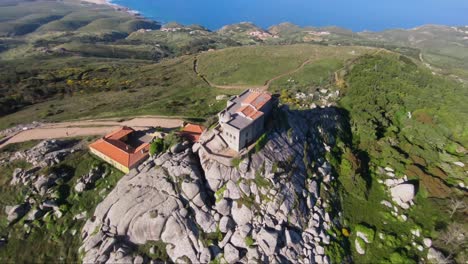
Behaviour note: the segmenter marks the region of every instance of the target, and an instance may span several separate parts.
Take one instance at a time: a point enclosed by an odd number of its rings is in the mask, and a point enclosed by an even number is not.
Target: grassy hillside
[[[199,56],[198,71],[213,83],[220,85],[263,85],[267,81],[280,75],[298,68],[309,59],[311,63],[322,60],[330,60],[330,63],[325,63],[328,70],[333,71],[339,69],[341,65],[331,62],[338,59],[342,62],[367,52],[375,52],[375,50],[361,47],[331,47],[302,44],[303,45],[263,46],[252,46],[240,48],[232,48],[211,52],[205,53]]]
[[[366,255],[360,255],[354,252],[355,261],[359,263],[392,262],[416,263],[426,252],[417,250],[417,244],[421,244],[423,236],[433,238],[435,247],[440,249],[459,263],[465,263],[467,259],[466,248],[455,240],[450,242],[445,239],[454,226],[460,226],[466,233],[466,211],[456,210],[450,215],[453,202],[457,200],[467,202],[466,192],[459,188],[460,183],[467,185],[466,170],[453,162],[468,163],[467,155],[468,141],[468,113],[464,103],[468,98],[468,90],[461,84],[433,75],[429,70],[419,67],[406,58],[393,55],[365,56],[361,58],[350,67],[346,76],[347,86],[345,94],[339,104],[349,112],[352,137],[348,138],[349,146],[336,151],[342,158],[339,165],[340,180],[343,186],[342,198],[344,211],[345,223],[353,230],[363,225],[383,234],[381,238],[376,237],[374,242],[366,245]],[[379,182],[388,178],[383,171],[384,167],[394,168],[397,179],[405,175],[419,186],[414,205],[408,210],[400,209],[398,214],[405,214],[408,220],[390,214],[390,210],[381,204],[381,201],[390,199],[385,187]],[[410,231],[417,229],[422,231],[421,237],[415,237]],[[353,244],[356,236],[351,236]]]
[[[23,123],[42,120],[57,121],[82,118],[119,117],[149,114],[204,118],[211,117],[224,107],[226,101],[217,101],[215,96],[238,94],[240,90],[212,88],[202,77],[217,85],[260,86],[271,80],[269,90],[294,96],[297,92],[314,93],[325,87],[326,94],[339,88],[342,97],[338,104],[349,119],[349,131],[339,139],[339,146],[330,152],[338,178],[343,211],[343,225],[350,230],[351,253],[356,263],[413,263],[428,254],[416,248],[425,236],[432,238],[436,247],[461,263],[466,262],[466,245],[443,240],[456,224],[466,229],[466,212],[446,212],[453,200],[466,200],[466,192],[459,187],[461,183],[467,186],[466,170],[453,162],[467,163],[468,133],[467,86],[433,73],[456,74],[461,77],[467,76],[465,28],[425,27],[419,29],[356,34],[339,28],[303,28],[286,23],[265,30],[248,23],[227,26],[215,33],[198,26],[166,25],[160,31],[157,23],[103,6],[85,5],[71,1],[36,1],[25,3],[15,0],[0,2],[0,129]],[[99,195],[92,193],[85,197],[77,197],[71,193],[66,202],[71,214],[53,224],[35,223],[37,227],[23,244],[21,230],[12,230],[13,241],[0,254],[7,260],[26,261],[29,256],[37,256],[36,261],[56,261],[57,255],[67,261],[76,261],[79,239],[71,234],[72,229],[80,229],[82,223],[71,221],[69,217],[84,210],[89,212],[98,201]],[[386,179],[381,170],[385,167],[393,168],[397,177],[405,175],[417,184],[418,190],[413,207],[394,216],[380,202],[390,199],[387,189],[378,181]],[[22,189],[5,188],[14,167],[29,166],[21,163],[0,165],[0,171],[4,176],[0,181],[4,204],[12,204],[23,195]],[[81,151],[62,164],[74,168],[74,177],[81,175],[96,160]],[[376,234],[374,242],[366,245],[366,256],[355,252],[356,230],[371,228]],[[421,230],[421,237],[415,238],[410,232],[416,229]],[[396,53],[360,45],[388,48]],[[264,34],[261,38],[252,36],[252,31]],[[16,254],[22,245],[26,254]],[[0,232],[5,230],[5,224],[0,222]],[[421,66],[428,62],[432,68]],[[194,68],[195,60],[197,65],[198,76]],[[99,188],[109,184],[105,181]]]
[[[8,238],[8,243],[2,246],[0,253],[0,259],[2,263],[8,263],[19,262],[23,263],[34,262],[42,263],[51,262],[59,262],[72,263],[79,260],[79,247],[81,246],[80,231],[84,223],[84,219],[79,220],[74,218],[82,213],[86,217],[92,214],[97,205],[116,184],[124,174],[92,156],[86,149],[77,151],[55,166],[44,168],[44,173],[62,172],[68,175],[62,183],[52,188],[52,195],[56,195],[63,216],[57,217],[50,213],[43,218],[33,221],[29,221],[24,218],[14,225],[9,226],[6,220],[5,207],[21,202],[28,196],[38,200],[45,199],[33,196],[29,187],[21,186],[10,186],[10,182],[14,168],[31,168],[32,165],[22,160],[0,165],[0,188],[1,192],[0,213],[0,235]],[[93,166],[101,166],[107,173],[107,177],[98,180],[93,189],[79,194],[74,190],[74,186],[79,178],[88,173]],[[16,151],[29,149],[39,142],[26,142],[26,143],[11,145],[1,153],[11,154]],[[79,139],[85,144],[91,142],[94,138]]]
[[[153,64],[142,61],[134,61],[128,60],[116,61],[112,60],[104,61],[91,59],[73,58],[56,59],[53,64],[49,63],[24,82],[40,81],[45,85],[44,90],[49,91],[56,89],[55,99],[29,106],[12,114],[0,118],[0,127],[4,128],[19,123],[29,122],[35,120],[44,120],[55,121],[86,117],[91,118],[150,114],[192,117],[209,117],[222,109],[225,103],[216,101],[215,97],[220,94],[232,94],[240,92],[235,90],[222,90],[211,88],[198,77],[193,71],[193,56],[187,56],[165,61],[158,64]],[[28,91],[26,87],[22,94]],[[39,92],[34,90],[28,92]]]

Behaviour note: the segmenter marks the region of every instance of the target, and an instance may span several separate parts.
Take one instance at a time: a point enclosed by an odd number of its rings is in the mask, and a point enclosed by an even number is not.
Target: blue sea
[[[143,16],[165,23],[175,21],[184,24],[198,24],[213,30],[218,29],[225,25],[248,21],[264,28],[283,22],[290,22],[303,26],[328,26],[335,25],[357,31],[367,30],[376,31],[393,28],[410,28],[426,24],[461,25],[468,25],[468,0],[325,0],[319,1],[313,0],[168,0],[113,0],[112,2],[140,12]]]

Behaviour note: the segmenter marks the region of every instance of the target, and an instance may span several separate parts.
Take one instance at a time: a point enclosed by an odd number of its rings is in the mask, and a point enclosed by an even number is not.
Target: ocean
[[[248,21],[264,28],[284,22],[290,22],[303,26],[337,26],[357,31],[369,30],[374,31],[395,28],[411,28],[425,24],[462,25],[468,25],[468,0],[396,0],[386,1],[364,0],[259,0],[131,0],[113,0],[112,2],[137,11],[147,17],[163,23],[172,22],[178,22],[184,24],[198,24],[215,31],[225,25]]]

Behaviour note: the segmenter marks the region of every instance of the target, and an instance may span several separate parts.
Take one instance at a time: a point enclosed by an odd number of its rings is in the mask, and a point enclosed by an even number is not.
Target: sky
[[[384,1],[372,0],[330,0],[324,1],[308,0],[171,0],[114,0],[113,2],[139,11],[146,16],[165,23],[175,21],[185,24],[199,24],[214,30],[226,25],[246,21],[252,22],[264,28],[283,22],[290,22],[303,26],[327,26],[334,25],[351,29],[355,31],[370,30],[377,31],[392,28],[410,28],[426,24],[461,25],[468,25],[468,0],[388,0]]]

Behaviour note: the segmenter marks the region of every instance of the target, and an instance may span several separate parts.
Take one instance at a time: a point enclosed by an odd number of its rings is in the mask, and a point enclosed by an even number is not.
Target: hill
[[[259,223],[278,228],[279,245],[272,250],[282,261],[294,257],[280,258],[286,252],[277,252],[294,232],[304,232],[307,220],[324,217],[325,212],[334,219],[333,226],[311,238],[329,238],[328,244],[320,239],[320,257],[326,256],[334,262],[353,261],[357,263],[415,263],[428,260],[428,256],[437,252],[439,259],[466,263],[466,205],[468,131],[467,92],[468,27],[425,26],[413,29],[358,33],[335,27],[300,27],[287,22],[264,30],[250,23],[231,24],[218,31],[211,31],[201,26],[172,23],[161,26],[156,22],[107,6],[87,4],[76,1],[33,1],[8,0],[0,2],[0,129],[35,121],[49,122],[87,118],[114,117],[122,118],[145,114],[178,116],[211,124],[229,96],[251,87],[271,90],[279,99],[280,105],[264,138],[268,139],[266,149],[237,160],[227,173],[212,173],[221,166],[196,157],[192,164],[207,171],[197,176],[197,181],[224,182],[218,175],[234,175],[248,164],[252,167],[252,179],[245,181],[228,180],[230,190],[245,184],[262,186],[256,196],[237,196],[236,203],[249,207],[263,217],[283,203],[278,194],[283,188],[288,190],[286,211],[299,208],[304,215],[277,213],[279,217],[286,217],[281,224],[274,219],[261,219]],[[35,149],[37,141],[12,146],[0,153],[0,187],[3,199],[0,207],[0,257],[13,261],[57,261],[57,256],[70,263],[82,260],[78,248],[81,242],[77,232],[95,213],[96,208],[122,176],[89,155],[84,147],[91,139],[77,139],[79,149],[53,166],[46,166],[38,172],[48,176],[63,172],[68,176],[53,186],[47,196],[28,195],[33,188],[29,184],[10,185],[15,169],[29,170],[31,166],[25,158],[13,159],[15,152]],[[22,202],[43,201],[44,197],[57,200],[58,205],[47,217],[33,220],[21,219],[9,226],[4,208]],[[119,252],[144,255],[147,259],[166,260],[177,255],[158,242],[144,243],[133,237]],[[95,189],[80,196],[70,189],[71,184],[84,174],[89,174],[92,167],[100,167],[113,176],[98,181]],[[196,227],[198,249],[221,244],[226,232]],[[255,229],[255,236],[232,241],[241,258],[262,244],[261,253],[269,250],[257,237],[259,229]],[[407,204],[395,199],[393,189],[402,183],[413,192]],[[228,187],[218,186],[206,192],[208,207],[213,206]],[[180,203],[188,201],[180,190],[186,179],[182,176],[167,189],[176,193]],[[320,217],[310,212],[310,205],[320,200],[333,202],[333,206],[323,209],[320,201]],[[84,233],[89,237],[101,236],[100,231],[90,222]],[[288,188],[299,182],[303,188],[308,181],[314,194]],[[161,168],[148,168],[157,173],[159,182],[172,178]],[[184,221],[198,221],[190,211]],[[218,261],[224,256],[212,254],[209,260]],[[87,250],[89,260],[97,252]],[[300,250],[304,258],[314,254]],[[153,212],[142,212],[153,220]],[[265,209],[257,199],[269,204]],[[189,257],[200,261],[198,253]],[[75,219],[83,211],[85,216]],[[149,190],[149,195],[160,195]],[[110,257],[107,251],[100,255]]]

